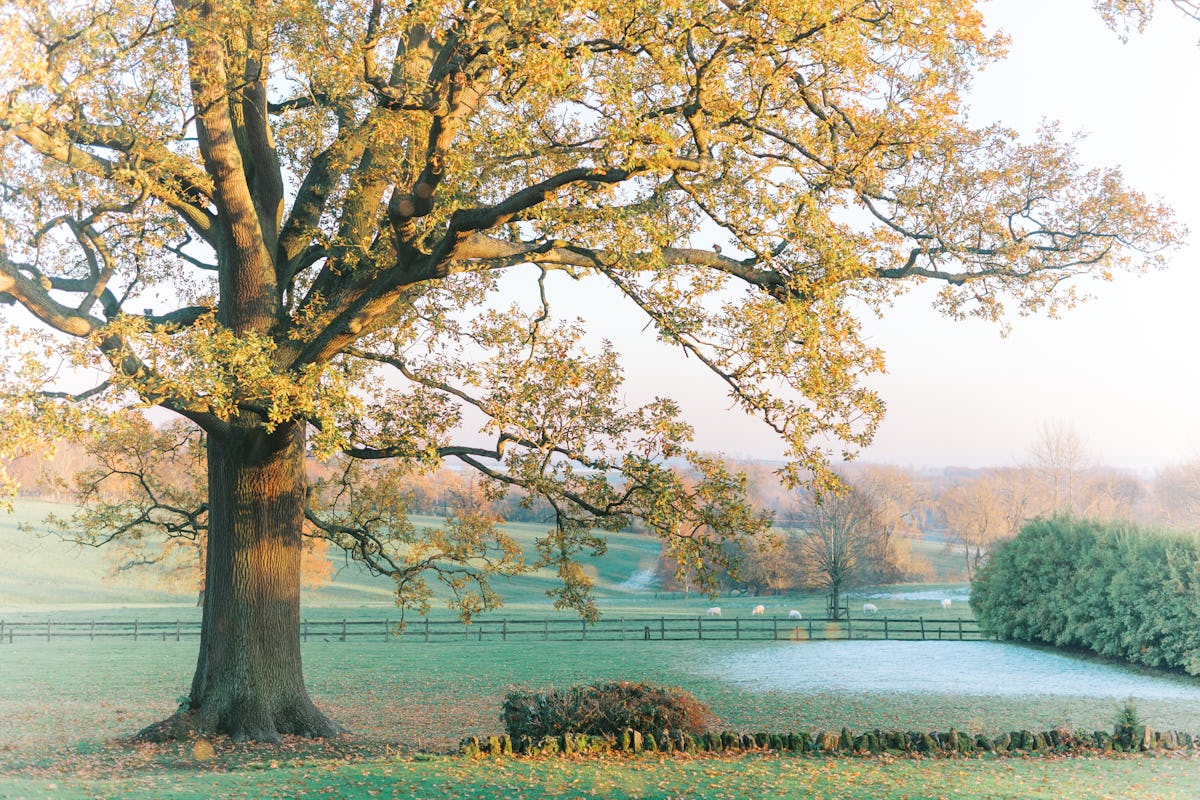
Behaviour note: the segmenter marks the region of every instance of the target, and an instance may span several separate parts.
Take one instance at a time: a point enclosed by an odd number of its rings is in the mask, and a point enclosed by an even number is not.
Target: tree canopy
[[[555,514],[538,556],[564,579],[559,602],[591,612],[577,555],[604,545],[595,532],[640,517],[673,548],[683,569],[719,550],[718,539],[762,530],[767,520],[746,504],[742,482],[717,459],[690,451],[690,430],[671,398],[628,407],[615,348],[586,340],[611,320],[560,320],[552,306],[559,276],[595,282],[634,305],[659,338],[719,376],[735,405],[779,432],[790,458],[789,481],[830,480],[830,455],[868,443],[884,407],[862,378],[884,368],[881,350],[860,338],[853,302],[880,308],[914,281],[939,283],[938,310],[954,316],[1055,311],[1077,299],[1067,278],[1155,266],[1178,234],[1167,209],[1126,186],[1117,168],[1085,168],[1052,124],[1028,142],[1001,126],[970,127],[962,110],[972,74],[1004,51],[971,0],[650,0],[625,3],[419,0],[407,3],[103,0],[88,4],[15,0],[0,12],[0,299],[6,307],[1,446],[10,453],[50,431],[96,427],[115,409],[157,406],[186,418],[203,434],[208,457],[209,597],[215,571],[226,570],[237,595],[239,555],[282,529],[320,531],[423,598],[426,569],[448,581],[464,614],[492,604],[488,572],[526,568],[494,522],[463,512],[438,532],[415,532],[387,489],[387,470],[425,470],[455,459],[497,488],[515,486],[547,501]],[[338,488],[312,492],[302,472],[305,452],[345,459]],[[480,426],[488,444],[461,437],[466,422]],[[668,468],[670,459],[686,459],[690,477]],[[63,384],[64,369],[95,384]]]

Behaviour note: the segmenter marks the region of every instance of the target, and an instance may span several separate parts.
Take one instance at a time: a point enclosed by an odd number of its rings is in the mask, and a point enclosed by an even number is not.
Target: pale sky
[[[1097,166],[1120,165],[1130,185],[1166,200],[1192,230],[1187,246],[1173,254],[1167,270],[1088,285],[1095,298],[1057,319],[1016,318],[1006,339],[991,325],[937,318],[919,298],[911,298],[886,318],[867,327],[888,352],[889,374],[877,384],[889,406],[889,415],[864,459],[918,465],[1008,465],[1023,457],[1043,421],[1060,420],[1073,424],[1104,463],[1143,469],[1200,457],[1200,378],[1199,247],[1195,244],[1200,230],[1200,117],[1195,88],[1200,74],[1200,26],[1163,3],[1151,28],[1123,44],[1100,20],[1086,0],[998,0],[990,4],[989,17],[1012,37],[1009,59],[988,68],[977,82],[971,110],[978,122],[1000,121],[1019,130],[1033,130],[1043,118],[1059,119],[1064,130],[1087,134],[1079,149],[1085,163]]]
[[[1085,133],[1078,150],[1085,166],[1121,166],[1129,185],[1168,202],[1193,230],[1188,247],[1174,253],[1167,271],[1079,285],[1095,298],[1056,319],[1014,317],[1007,339],[996,326],[978,321],[957,322],[936,315],[926,292],[905,297],[881,320],[866,320],[867,335],[887,352],[888,374],[874,381],[889,409],[873,445],[858,460],[925,467],[1010,465],[1023,460],[1044,421],[1072,423],[1102,463],[1143,470],[1200,457],[1200,312],[1199,248],[1193,244],[1200,232],[1200,113],[1195,86],[1200,74],[1200,26],[1163,3],[1152,27],[1124,44],[1093,12],[1089,0],[997,0],[988,5],[988,20],[1011,35],[1010,56],[979,75],[971,101],[972,117],[979,125],[997,121],[1023,132],[1033,132],[1044,118],[1061,121],[1063,131]],[[725,392],[693,363],[642,344],[625,361],[630,393],[665,392],[681,400],[697,430],[697,446],[741,457],[778,458],[782,448],[766,428],[731,411]]]

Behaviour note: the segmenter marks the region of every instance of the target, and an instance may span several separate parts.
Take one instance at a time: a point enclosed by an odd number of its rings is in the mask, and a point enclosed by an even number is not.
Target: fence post
[[[772,620],[773,640],[778,640],[778,628],[777,624],[778,620],[777,617],[772,616]]]
[[[703,640],[702,623],[703,617],[697,616],[697,626],[698,640]]]
[[[921,639],[923,642],[926,638],[925,624],[923,616],[919,617],[920,627]]]
[[[807,619],[808,640],[812,641],[813,637],[813,620],[811,616]]]
[[[847,612],[847,640],[853,640],[852,623],[852,617]]]
[[[133,634],[134,641],[138,641],[139,623],[136,618],[134,621]]]
[[[177,620],[176,625],[176,642],[179,642],[181,639],[181,624],[179,620]]]
[[[49,619],[47,622],[47,642],[51,642],[51,623]]]
[[[586,620],[581,618],[581,640],[586,640]]]
[[[660,640],[665,640],[665,618],[660,616]]]
[[[543,636],[544,640],[548,640],[548,618],[544,618],[543,623],[544,623],[543,628]]]
[[[427,616],[424,620],[424,641],[428,643],[430,636],[430,622]]]
[[[507,641],[507,619],[505,618],[502,622],[502,641]]]
[[[958,620],[958,626],[959,640],[962,641],[964,637],[963,636],[963,627],[962,620],[960,617]]]
[[[308,636],[308,620],[304,619],[302,623],[302,634],[303,642],[307,644]]]
[[[735,639],[740,639],[740,618],[735,618]]]
[[[890,639],[889,630],[888,619],[886,616],[883,618],[884,628],[884,637],[885,641]]]
[[[342,622],[342,627],[340,641],[345,643],[347,640],[347,620],[344,618]]]
[[[625,640],[626,636],[625,625],[625,618],[621,618],[620,621],[621,641]]]
[[[384,625],[384,641],[385,643],[389,641],[390,623],[389,619],[385,618]]]

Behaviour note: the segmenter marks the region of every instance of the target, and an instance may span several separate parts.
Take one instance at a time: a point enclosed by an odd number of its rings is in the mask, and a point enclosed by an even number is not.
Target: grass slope
[[[105,621],[138,618],[147,621],[197,620],[199,616],[191,586],[175,591],[113,575],[102,548],[72,546],[42,532],[41,522],[49,513],[68,518],[70,506],[21,498],[12,515],[0,514],[0,551],[7,555],[0,577],[0,619],[84,618]],[[585,571],[594,579],[596,600],[605,616],[697,616],[715,602],[700,594],[662,593],[636,580],[655,566],[661,545],[651,536],[630,532],[608,534],[608,550],[601,556],[584,559]],[[312,619],[380,619],[396,616],[391,579],[369,574],[362,566],[346,557],[334,558],[334,578],[327,587],[302,592],[303,614]],[[572,617],[574,612],[554,610],[546,592],[558,584],[552,570],[541,570],[535,573],[496,581],[496,587],[506,600],[503,608],[491,613],[495,617]],[[727,616],[748,616],[755,605],[764,604],[769,613],[784,616],[793,608],[813,617],[824,615],[825,601],[820,592],[781,597],[723,596],[716,600]],[[881,613],[896,616],[947,616],[935,600],[910,601],[873,598]],[[507,523],[506,528],[532,555],[534,540],[545,533],[545,526],[527,523]],[[950,575],[949,563],[958,564],[939,542],[917,544],[941,565],[937,574]],[[445,591],[430,613],[432,619],[451,619],[455,615],[444,607]],[[413,517],[418,526],[436,526],[441,521],[432,517]],[[969,613],[964,604],[958,604],[949,616]],[[947,585],[946,591],[961,590],[962,586]]]

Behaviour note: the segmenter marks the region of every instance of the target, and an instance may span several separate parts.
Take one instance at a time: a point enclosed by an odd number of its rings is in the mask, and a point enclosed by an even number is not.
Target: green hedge
[[[983,632],[1003,638],[1087,649],[1098,654],[1156,667],[1179,668],[1193,675],[1200,674],[1200,539],[1196,534],[1145,530],[1125,524],[1055,518],[1032,521],[1013,539],[998,548],[973,582],[970,602]]]

